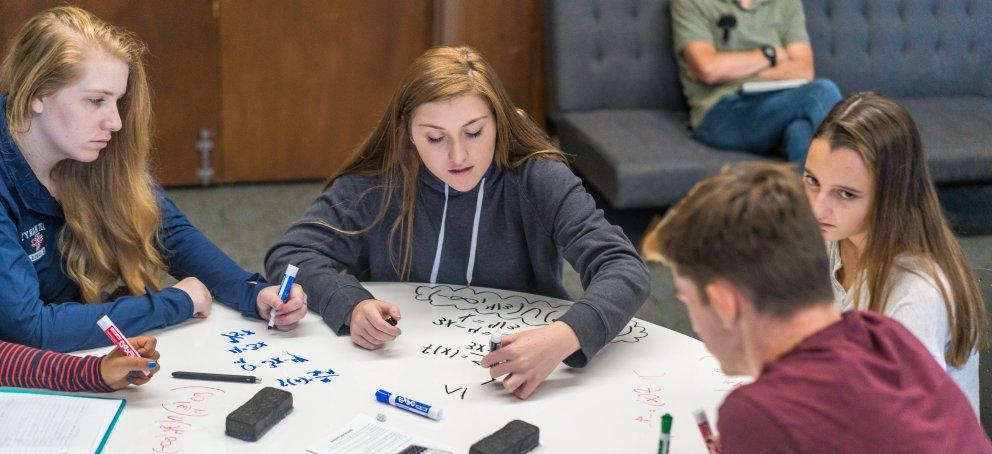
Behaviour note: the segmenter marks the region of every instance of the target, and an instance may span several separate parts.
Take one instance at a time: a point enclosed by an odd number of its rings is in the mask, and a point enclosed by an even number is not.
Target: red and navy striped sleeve
[[[114,390],[105,384],[100,374],[101,357],[91,356],[83,357],[37,349],[19,344],[0,341],[0,386],[7,386],[29,388],[44,388],[59,391],[71,391],[110,392]]]

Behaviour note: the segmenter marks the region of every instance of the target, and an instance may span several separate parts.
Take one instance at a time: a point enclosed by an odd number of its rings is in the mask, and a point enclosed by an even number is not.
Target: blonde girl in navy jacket
[[[147,167],[152,132],[150,96],[142,61],[144,46],[129,33],[75,7],[59,7],[39,13],[22,26],[0,68],[0,180],[0,339],[63,352],[110,344],[95,323],[106,314],[129,336],[209,314],[212,297],[254,319],[267,318],[270,306],[278,309],[277,326],[290,329],[306,312],[302,289],[294,288],[290,301],[284,305],[262,276],[244,271],[198,231],[154,183]],[[163,289],[159,281],[163,271],[181,280],[173,286]]]

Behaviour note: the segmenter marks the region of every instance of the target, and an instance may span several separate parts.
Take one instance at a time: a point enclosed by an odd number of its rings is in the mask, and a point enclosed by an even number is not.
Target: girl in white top
[[[898,320],[921,341],[962,390],[978,414],[978,350],[986,342],[988,321],[975,275],[941,211],[935,187],[926,164],[918,130],[909,113],[895,102],[873,93],[857,93],[846,98],[834,107],[817,131],[811,144],[803,175],[808,197],[818,221],[829,251],[835,299],[842,310],[858,309],[879,312]]]

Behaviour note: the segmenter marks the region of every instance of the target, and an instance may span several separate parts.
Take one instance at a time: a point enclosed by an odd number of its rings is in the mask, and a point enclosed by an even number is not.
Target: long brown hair
[[[899,256],[905,254],[916,259],[941,292],[948,316],[950,339],[945,356],[948,364],[958,368],[967,361],[972,352],[987,342],[988,321],[977,279],[941,210],[935,186],[926,163],[919,133],[916,124],[906,109],[893,101],[874,93],[864,92],[849,96],[834,107],[817,130],[814,137],[826,140],[832,149],[844,148],[857,152],[875,179],[875,195],[869,212],[867,240],[856,269],[851,271],[856,277],[865,274],[868,293],[867,310],[885,313],[891,288],[888,281]],[[860,300],[861,281],[856,279],[854,306],[859,308],[865,303]],[[946,279],[946,287],[940,275],[941,271]]]
[[[0,67],[0,92],[7,93],[5,116],[15,140],[29,130],[33,116],[31,100],[53,94],[81,77],[81,65],[89,53],[102,51],[118,58],[129,66],[127,91],[119,101],[122,125],[95,161],[86,163],[65,159],[51,170],[51,180],[65,215],[66,223],[60,234],[59,245],[68,275],[79,285],[84,302],[100,302],[103,292],[122,284],[132,294],[144,294],[146,286],[159,290],[158,274],[165,266],[155,246],[161,219],[148,166],[148,157],[152,132],[152,115],[149,90],[142,61],[146,47],[130,33],[107,23],[80,8],[58,7],[41,12],[28,21],[17,33]]]
[[[339,170],[330,177],[324,189],[328,189],[336,179],[344,175],[353,174],[378,178],[382,196],[378,212],[371,223],[359,230],[345,230],[319,221],[318,224],[343,234],[359,234],[367,231],[383,220],[394,199],[400,199],[400,215],[393,221],[388,242],[391,263],[400,279],[408,279],[412,257],[414,208],[417,196],[420,160],[409,135],[411,115],[420,104],[448,100],[465,94],[478,94],[487,101],[495,117],[496,133],[494,164],[503,169],[514,169],[529,159],[539,157],[566,162],[565,155],[555,147],[545,132],[521,110],[515,108],[495,72],[481,54],[468,47],[435,47],[422,54],[410,65],[384,114],[371,134],[352,153]]]

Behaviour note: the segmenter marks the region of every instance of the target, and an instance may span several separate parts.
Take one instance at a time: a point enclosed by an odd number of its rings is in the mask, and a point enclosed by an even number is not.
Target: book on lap
[[[741,88],[741,93],[746,94],[753,94],[795,88],[802,86],[809,82],[805,79],[789,79],[787,80],[751,81],[743,84]]]

